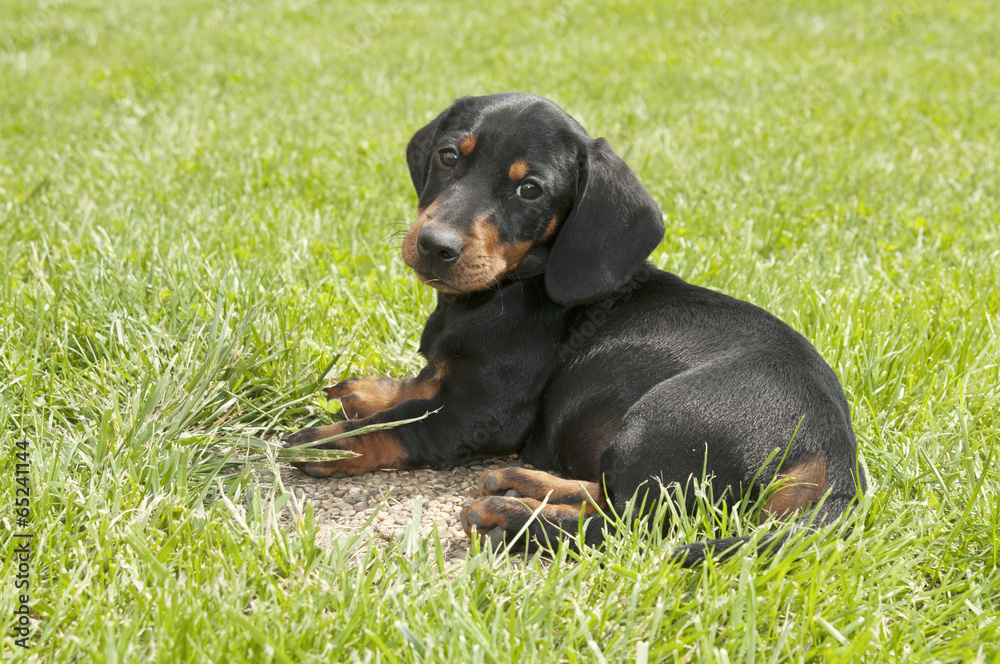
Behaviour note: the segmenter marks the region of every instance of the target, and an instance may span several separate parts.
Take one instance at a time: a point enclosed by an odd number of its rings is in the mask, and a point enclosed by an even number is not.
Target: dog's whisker
[[[406,229],[395,231],[384,237],[379,243],[380,246],[388,244],[393,241],[397,238],[401,236],[405,236]],[[401,243],[400,246],[401,249]]]

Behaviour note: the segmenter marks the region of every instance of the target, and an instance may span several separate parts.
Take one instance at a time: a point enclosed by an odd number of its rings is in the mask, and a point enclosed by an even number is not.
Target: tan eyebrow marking
[[[468,155],[474,149],[476,145],[476,141],[475,137],[470,134],[463,137],[459,145],[460,150],[462,155]]]
[[[525,162],[520,160],[514,162],[510,167],[508,172],[509,178],[513,181],[517,181],[526,177],[530,171],[529,165]]]

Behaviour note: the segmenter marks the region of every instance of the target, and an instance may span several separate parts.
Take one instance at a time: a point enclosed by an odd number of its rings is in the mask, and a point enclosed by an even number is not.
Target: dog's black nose
[[[462,237],[454,231],[436,226],[425,226],[420,231],[417,237],[417,248],[421,259],[429,259],[435,263],[449,264],[455,261],[461,254],[465,246]]]

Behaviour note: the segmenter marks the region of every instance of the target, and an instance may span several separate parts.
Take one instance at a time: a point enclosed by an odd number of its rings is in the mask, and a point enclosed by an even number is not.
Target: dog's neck
[[[550,243],[532,248],[527,253],[514,269],[504,275],[503,281],[514,281],[538,276],[544,273],[548,260],[551,247]]]

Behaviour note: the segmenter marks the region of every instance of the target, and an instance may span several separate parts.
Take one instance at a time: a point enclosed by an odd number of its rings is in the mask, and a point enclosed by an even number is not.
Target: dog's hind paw
[[[525,550],[525,537],[516,536],[528,522],[534,511],[521,500],[502,496],[487,496],[463,505],[460,516],[463,529],[469,538],[480,537],[482,543],[497,551],[505,544],[510,552]]]

